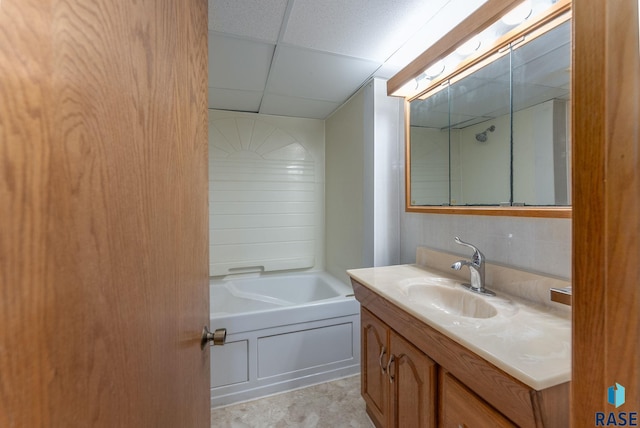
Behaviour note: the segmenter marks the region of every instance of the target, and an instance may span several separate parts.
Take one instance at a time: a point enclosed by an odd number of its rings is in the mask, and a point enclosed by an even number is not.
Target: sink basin
[[[403,291],[414,302],[429,309],[435,309],[448,314],[472,318],[490,318],[496,316],[498,312],[495,307],[480,297],[473,294],[467,290],[461,288],[457,288],[432,284],[413,284],[405,287]]]

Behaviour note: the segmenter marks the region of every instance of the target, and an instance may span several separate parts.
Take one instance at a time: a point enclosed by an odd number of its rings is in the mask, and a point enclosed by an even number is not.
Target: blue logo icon
[[[629,426],[638,427],[638,412],[614,411],[616,412],[595,412],[595,427],[624,426]],[[625,388],[621,385],[617,383],[607,389],[607,400],[609,404],[614,406],[617,408],[625,403]]]
[[[615,406],[617,408],[625,403],[625,388],[616,382],[615,386],[610,386],[608,389],[608,403]]]

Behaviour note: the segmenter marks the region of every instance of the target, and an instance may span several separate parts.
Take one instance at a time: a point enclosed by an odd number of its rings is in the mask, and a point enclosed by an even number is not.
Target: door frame
[[[595,426],[595,412],[640,411],[640,375],[638,371],[640,324],[639,310],[640,288],[640,270],[638,266],[640,221],[640,161],[639,157],[640,89],[640,59],[638,31],[638,0],[573,0],[572,142],[573,146],[573,249],[572,253],[573,303],[572,412],[571,420],[574,427]],[[607,403],[607,389],[616,383],[626,386],[626,404],[618,409]]]

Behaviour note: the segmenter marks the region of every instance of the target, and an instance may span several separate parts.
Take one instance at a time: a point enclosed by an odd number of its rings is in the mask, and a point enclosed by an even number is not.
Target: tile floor
[[[211,414],[212,428],[282,428],[286,427],[307,428],[373,428],[372,424],[366,415],[364,402],[360,395],[360,375],[349,377],[255,400],[238,404],[212,409]]]

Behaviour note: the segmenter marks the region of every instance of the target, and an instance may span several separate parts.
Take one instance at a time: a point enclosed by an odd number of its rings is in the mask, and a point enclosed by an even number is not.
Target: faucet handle
[[[474,251],[474,253],[472,257],[473,258],[473,262],[477,264],[478,265],[482,264],[484,260],[484,256],[480,251],[478,248],[471,244],[461,240],[459,237],[455,237],[454,240],[456,243],[468,247]]]

